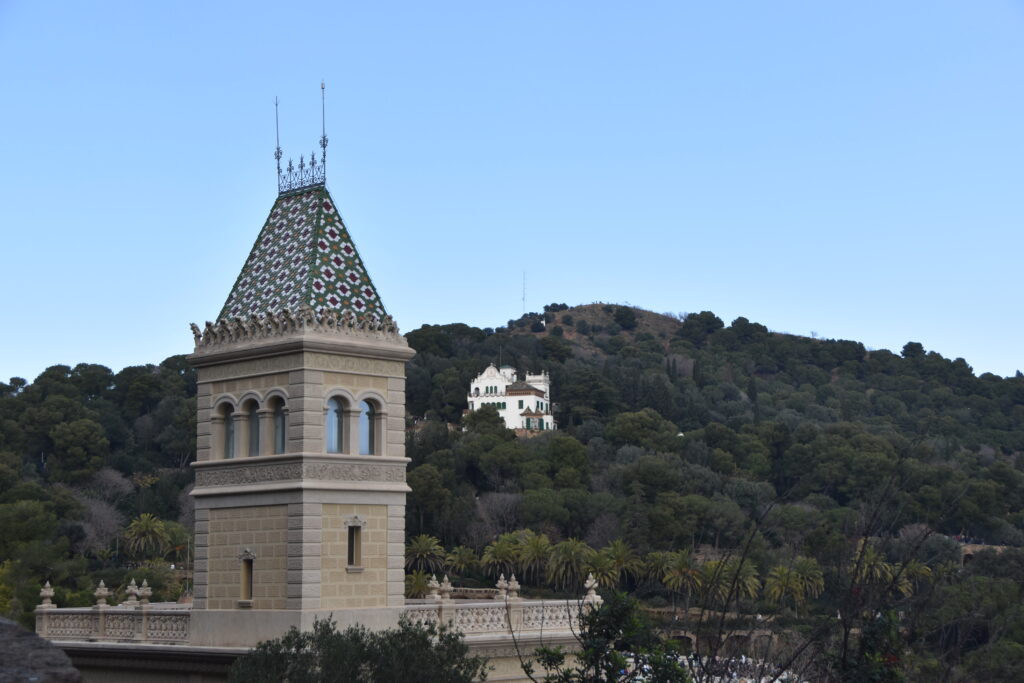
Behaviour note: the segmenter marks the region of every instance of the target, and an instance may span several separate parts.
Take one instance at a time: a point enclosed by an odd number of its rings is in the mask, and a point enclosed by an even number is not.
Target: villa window
[[[518,407],[519,409],[523,409],[524,407],[524,402],[523,400],[519,400],[518,403]]]
[[[344,525],[347,531],[346,564],[346,571],[351,572],[362,572],[363,568],[362,547],[363,543],[362,534],[362,529],[366,524],[366,520],[358,515],[354,515],[344,520]]]
[[[331,398],[328,402],[327,406],[326,427],[326,449],[328,453],[342,453],[344,444],[344,434],[343,430],[344,418],[344,407],[340,399],[336,398]]]
[[[251,608],[252,604],[254,592],[254,567],[255,555],[250,549],[245,548],[239,556],[240,564],[240,573],[239,596],[238,607],[243,608]]]
[[[361,566],[361,527],[357,526],[348,526],[347,554],[347,562],[348,566],[353,567]]]
[[[245,601],[252,600],[253,584],[253,570],[254,560],[245,557],[242,562],[241,590],[240,599]]]

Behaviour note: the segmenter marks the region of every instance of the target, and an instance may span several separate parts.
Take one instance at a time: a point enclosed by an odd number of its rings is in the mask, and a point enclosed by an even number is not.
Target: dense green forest
[[[773,656],[811,663],[807,673],[823,680],[1004,679],[1024,665],[1024,377],[977,376],[963,359],[949,360],[911,341],[898,354],[843,340],[815,339],[777,333],[741,317],[727,325],[712,313],[664,315],[625,306],[553,304],[494,330],[457,324],[422,327],[406,335],[417,354],[407,367],[409,485],[407,566],[411,594],[423,592],[430,572],[448,572],[456,582],[479,585],[515,572],[527,594],[577,594],[588,571],[605,586],[626,588],[667,619],[666,628],[701,637],[773,628],[787,641]],[[59,605],[89,604],[97,580],[116,587],[143,571],[163,600],[187,591],[191,517],[187,493],[194,456],[195,374],[178,355],[156,366],[131,367],[116,373],[97,365],[52,366],[31,383],[16,378],[0,386],[0,611],[28,621],[44,579],[55,584]],[[517,439],[492,411],[465,414],[469,382],[490,363],[510,365],[521,372],[549,371],[559,430]],[[959,538],[993,546],[962,567]]]

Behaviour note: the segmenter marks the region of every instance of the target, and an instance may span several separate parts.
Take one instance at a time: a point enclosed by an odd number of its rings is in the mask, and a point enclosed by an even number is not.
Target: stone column
[[[211,446],[210,451],[211,456],[210,459],[222,459],[226,457],[226,453],[224,453],[225,427],[225,421],[222,415],[210,415]]]
[[[236,449],[235,458],[245,458],[249,456],[249,444],[250,440],[249,429],[249,414],[240,412],[234,416],[235,429]]]
[[[343,410],[343,422],[342,435],[343,443],[340,447],[343,454],[359,454],[360,450],[359,421],[358,403],[353,409],[347,409]]]
[[[288,505],[287,560],[287,582],[286,605],[287,609],[319,609],[321,600],[321,554],[323,505],[319,503],[293,503]]]
[[[273,411],[265,408],[257,411],[257,418],[259,422],[259,428],[260,442],[259,455],[270,455],[274,453]]]
[[[383,444],[381,454],[397,457],[405,457],[405,377],[388,377],[387,412],[381,435]]]
[[[210,509],[197,505],[195,511],[195,543],[193,565],[193,609],[205,609],[207,605],[208,589],[209,547],[209,529]]]
[[[387,538],[387,603],[389,607],[401,606],[405,605],[405,575],[404,571],[405,535],[405,504],[399,505],[388,505]]]

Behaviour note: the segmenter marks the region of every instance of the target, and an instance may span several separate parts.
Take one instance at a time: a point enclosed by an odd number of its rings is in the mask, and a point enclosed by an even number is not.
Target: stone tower
[[[404,446],[405,362],[414,355],[388,315],[325,185],[321,176],[285,183],[217,320],[201,329],[192,325],[197,348],[189,358],[198,371],[198,459],[195,466],[196,549],[192,643],[216,645],[251,644],[255,639],[277,637],[291,625],[308,628],[316,615],[359,610],[363,616],[403,605],[404,516],[406,495]]]

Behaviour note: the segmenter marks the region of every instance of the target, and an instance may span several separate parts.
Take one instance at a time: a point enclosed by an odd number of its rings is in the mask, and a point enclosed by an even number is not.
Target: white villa
[[[533,432],[557,429],[550,400],[550,380],[547,372],[525,375],[525,380],[519,380],[512,366],[504,365],[499,368],[492,364],[472,381],[467,399],[470,412],[487,405],[495,406],[507,428],[519,431]]]

